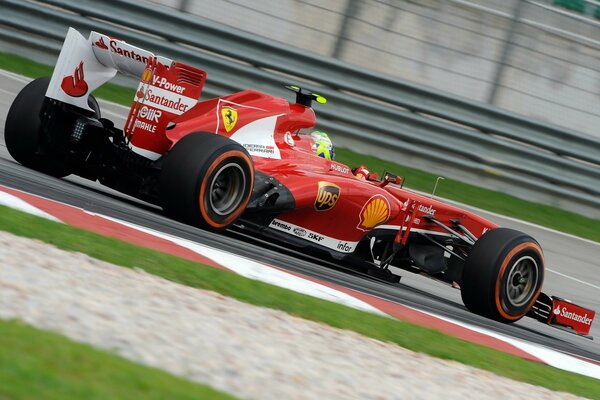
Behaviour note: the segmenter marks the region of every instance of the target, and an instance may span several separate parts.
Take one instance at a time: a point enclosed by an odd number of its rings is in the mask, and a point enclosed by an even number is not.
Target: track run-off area
[[[463,305],[458,290],[419,275],[403,272],[401,284],[384,283],[333,268],[325,262],[306,257],[292,249],[286,250],[257,238],[249,239],[236,232],[214,234],[172,221],[163,216],[160,209],[109,189],[97,183],[73,176],[62,179],[51,178],[21,166],[12,159],[5,148],[3,131],[0,141],[0,203],[35,212],[40,209],[67,224],[69,218],[87,219],[96,218],[93,224],[119,225],[122,232],[172,243],[175,254],[178,248],[193,252],[221,266],[243,275],[325,298],[369,311],[380,312],[416,320],[454,335],[565,369],[600,379],[600,323],[596,321],[590,334],[597,339],[591,340],[558,330],[527,318],[509,326],[469,313]],[[513,219],[477,210],[479,214],[501,225],[528,233],[540,242],[545,253],[547,269],[544,286],[545,293],[568,299],[600,312],[600,276],[599,272],[600,244]],[[12,100],[29,79],[13,74],[0,71],[0,130],[4,130],[4,121]],[[127,111],[125,107],[100,101],[102,114],[121,126]],[[43,209],[60,210],[56,215]]]

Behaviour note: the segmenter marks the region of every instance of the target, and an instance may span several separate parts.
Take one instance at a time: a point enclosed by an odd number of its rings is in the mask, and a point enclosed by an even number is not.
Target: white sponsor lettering
[[[269,227],[295,236],[303,239],[340,252],[347,253],[352,253],[355,249],[358,243],[359,242],[344,241],[324,235],[282,220],[275,219],[270,222]]]
[[[311,232],[308,236],[309,240],[312,240],[316,242],[320,242],[324,240],[325,238],[322,236]]]
[[[136,121],[134,125],[134,128],[137,128],[154,133],[156,132],[156,125],[154,125],[150,123],[137,120]]]
[[[129,58],[133,60],[141,63],[146,64],[148,60],[148,57],[137,53],[132,46],[127,45],[128,48],[122,48],[119,44],[119,42],[115,40],[110,40],[110,46],[111,52],[115,53],[123,57]]]
[[[351,170],[347,167],[341,164],[333,162],[330,166],[330,170],[345,174],[348,174],[350,171]]]
[[[185,87],[171,82],[167,80],[167,78],[154,75],[152,79],[152,84],[166,90],[174,92],[179,94],[183,94],[185,90]]]
[[[570,312],[567,308],[563,306],[562,309],[558,305],[557,307],[554,311],[554,314],[559,315],[565,318],[578,322],[582,323],[586,325],[591,325],[593,319],[589,318],[587,313],[584,315],[580,315],[575,312]]]
[[[419,205],[418,208],[419,211],[429,215],[434,216],[436,212],[436,211],[431,205],[428,207],[422,206],[424,205]]]
[[[156,123],[158,123],[160,118],[162,114],[162,111],[153,109],[146,106],[142,106],[138,114],[138,117]]]
[[[279,230],[286,231],[291,231],[292,229],[292,227],[286,223],[283,222],[275,219],[271,222],[270,226]]]
[[[340,241],[339,241],[337,245],[337,250],[339,250],[341,252],[349,253],[353,251],[355,247],[355,246],[348,242]]]
[[[243,145],[250,154],[255,155],[274,155],[275,153],[275,147],[273,146],[258,144],[246,144],[248,143],[244,144]]]
[[[141,82],[140,82],[136,96],[141,96],[143,93],[143,101],[145,105],[179,115],[187,111],[197,103],[197,100],[186,96],[178,95],[170,91],[153,86],[149,86],[146,90]],[[140,100],[136,97],[135,102]]]
[[[188,109],[189,105],[182,102],[182,97],[177,97],[176,100],[167,96],[162,95],[158,94],[150,87],[146,92],[144,97],[145,101],[153,104],[162,106],[175,111],[184,112]]]

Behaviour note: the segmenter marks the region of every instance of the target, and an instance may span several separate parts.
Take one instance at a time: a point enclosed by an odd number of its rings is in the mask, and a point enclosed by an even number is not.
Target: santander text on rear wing
[[[91,92],[111,79],[119,72],[140,78],[140,82],[136,91],[124,130],[134,150],[150,158],[156,158],[169,148],[171,144],[162,133],[171,120],[192,108],[197,102],[206,79],[206,72],[197,68],[156,55],[149,51],[129,44],[124,41],[96,32],[91,32],[89,38],[85,38],[73,28],[69,28],[46,93],[46,97],[87,110],[91,110],[88,104],[88,97]]]

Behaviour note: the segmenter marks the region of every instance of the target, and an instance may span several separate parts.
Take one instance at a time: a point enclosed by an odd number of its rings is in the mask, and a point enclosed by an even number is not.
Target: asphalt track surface
[[[540,344],[561,351],[600,362],[600,323],[597,316],[591,333],[597,339],[591,340],[555,329],[528,318],[511,325],[498,323],[470,313],[463,306],[459,291],[441,283],[419,275],[403,272],[400,285],[377,281],[346,271],[338,269],[318,260],[308,258],[300,252],[283,249],[256,238],[247,238],[237,233],[215,234],[175,222],[163,216],[160,209],[107,188],[97,183],[73,176],[62,179],[52,178],[17,164],[7,152],[4,142],[4,123],[9,106],[20,89],[26,84],[27,79],[0,70],[0,184],[86,209],[90,211],[113,217],[260,261],[390,300],[428,312],[490,330],[512,337]],[[569,299],[584,306],[600,312],[600,244],[584,240],[519,221],[478,210],[481,215],[501,225],[526,232],[538,240],[545,251],[547,270],[544,286],[545,293]],[[121,124],[126,111],[123,107],[101,101],[103,116]]]

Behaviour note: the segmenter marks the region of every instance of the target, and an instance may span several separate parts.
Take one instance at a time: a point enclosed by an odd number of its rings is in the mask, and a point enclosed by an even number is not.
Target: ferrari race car
[[[87,40],[74,29],[69,29],[52,77],[33,80],[18,95],[9,110],[5,128],[5,143],[12,157],[23,165],[56,177],[75,174],[160,206],[168,217],[215,232],[234,226],[314,253],[327,254],[338,263],[362,267],[377,277],[398,281],[397,268],[425,274],[460,288],[464,305],[472,312],[503,322],[511,323],[527,315],[585,336],[589,334],[595,312],[541,293],[544,271],[544,257],[539,244],[527,234],[498,226],[480,216],[402,187],[402,178],[386,172],[380,179],[363,168],[355,169],[314,153],[315,141],[310,134],[316,123],[312,102],[325,102],[324,98],[300,87],[288,87],[296,93],[294,103],[252,89],[198,102],[206,77],[206,71],[162,57],[114,38],[93,31]],[[104,118],[91,92],[115,76],[117,72],[139,77],[140,81],[123,130]]]

